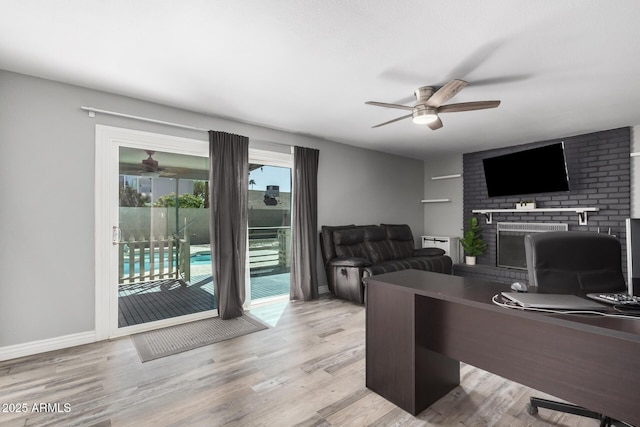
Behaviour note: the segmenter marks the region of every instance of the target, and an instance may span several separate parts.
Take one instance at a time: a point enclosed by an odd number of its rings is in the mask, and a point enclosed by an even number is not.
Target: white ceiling
[[[258,125],[316,136],[339,142],[417,158],[425,158],[434,152],[465,152],[550,139],[640,124],[640,1],[634,0],[469,0],[447,1],[421,0],[63,0],[2,0],[0,4],[0,69],[56,80]],[[444,127],[435,131],[405,120],[372,130],[370,126],[404,115],[405,111],[364,105],[367,100],[410,103],[415,88],[426,85],[440,86],[453,78],[465,79],[470,84],[447,103],[501,99],[498,109],[441,114]]]

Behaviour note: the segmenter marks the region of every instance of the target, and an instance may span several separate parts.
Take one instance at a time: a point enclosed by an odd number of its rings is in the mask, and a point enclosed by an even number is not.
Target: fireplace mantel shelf
[[[523,209],[482,209],[472,210],[472,213],[477,214],[481,214],[485,216],[487,225],[492,223],[492,213],[517,213],[544,212],[574,212],[578,214],[579,221],[579,225],[587,225],[587,212],[595,212],[599,211],[599,208],[593,207],[575,207],[571,208],[545,208]]]

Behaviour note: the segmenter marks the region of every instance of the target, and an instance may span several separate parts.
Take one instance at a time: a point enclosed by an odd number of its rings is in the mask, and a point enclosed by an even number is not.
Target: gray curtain
[[[210,153],[209,197],[210,203],[210,232],[214,289],[220,319],[231,319],[242,315],[245,296],[245,271],[248,211],[248,137],[213,131],[209,131]]]
[[[297,300],[309,300],[318,298],[317,266],[317,241],[318,237],[317,216],[317,176],[319,156],[319,150],[295,146],[294,151],[292,217],[291,244],[290,299]]]

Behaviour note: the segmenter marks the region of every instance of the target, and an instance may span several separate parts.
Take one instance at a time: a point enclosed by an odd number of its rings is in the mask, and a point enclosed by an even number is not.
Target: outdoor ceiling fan
[[[146,159],[142,159],[140,163],[136,164],[120,164],[120,173],[129,173],[137,175],[147,176],[170,177],[176,176],[179,172],[178,168],[167,168],[159,166],[159,162],[152,157],[156,152],[152,150],[144,150],[148,157]]]
[[[145,151],[148,155],[148,159],[143,159],[141,162],[142,167],[148,172],[158,172],[159,170],[158,165],[159,165],[158,161],[152,158],[153,154],[155,154],[155,151],[149,150],[145,150]]]
[[[467,82],[459,79],[453,79],[437,90],[431,86],[424,86],[415,90],[416,101],[414,106],[408,106],[404,105],[372,101],[365,102],[365,104],[390,108],[409,110],[411,113],[371,127],[376,128],[408,118],[413,116],[413,122],[417,124],[425,124],[433,130],[439,129],[444,125],[437,114],[444,113],[468,111],[495,108],[500,105],[500,101],[481,101],[442,105],[463,89],[467,84]]]

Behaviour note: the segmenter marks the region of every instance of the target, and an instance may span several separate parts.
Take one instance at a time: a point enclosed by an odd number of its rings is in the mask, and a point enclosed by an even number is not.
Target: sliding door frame
[[[96,341],[123,336],[163,327],[175,325],[218,315],[217,310],[209,311],[120,328],[118,326],[118,308],[117,267],[117,245],[112,244],[118,229],[118,202],[119,147],[123,146],[158,151],[166,151],[195,156],[209,157],[209,140],[199,140],[103,125],[96,125],[95,132],[95,334]],[[287,152],[249,147],[249,162],[289,168],[293,172],[293,147]],[[250,276],[247,251],[246,286],[246,295],[245,308],[250,307]],[[295,191],[292,178],[291,195]]]
[[[175,152],[181,154],[202,157],[209,157],[208,141],[204,141],[101,125],[96,125],[95,144],[95,162],[96,168],[95,185],[95,322],[96,340],[118,337],[201,319],[217,316],[217,310],[213,310],[125,327],[118,327],[118,289],[117,246],[112,243],[117,238],[118,230],[119,201],[118,195],[119,158],[118,153],[121,146],[146,150]]]
[[[249,164],[262,164],[266,166],[271,166],[287,168],[290,170],[291,196],[293,199],[293,179],[292,175],[293,171],[293,146],[289,153],[271,151],[249,147]],[[247,250],[245,276],[245,300],[243,307],[246,309],[250,308],[252,303],[251,296],[251,284],[249,260],[249,251],[248,232],[247,235]],[[290,295],[285,295],[287,299]]]

